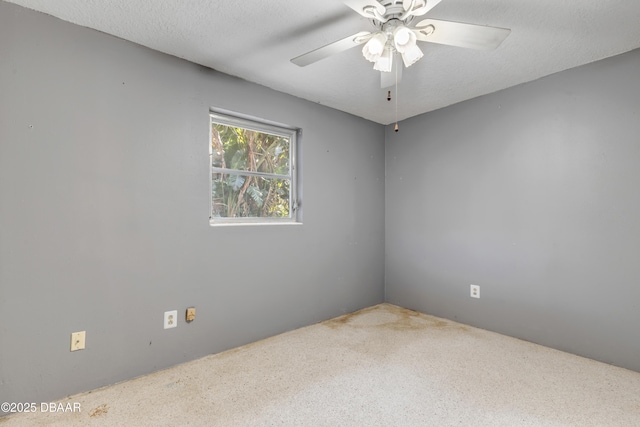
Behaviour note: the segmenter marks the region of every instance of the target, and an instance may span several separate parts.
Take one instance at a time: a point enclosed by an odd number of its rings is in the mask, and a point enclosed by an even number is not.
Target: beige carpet
[[[357,312],[106,388],[64,399],[61,403],[80,403],[82,413],[36,413],[0,418],[0,426],[355,426],[640,426],[640,374],[515,339],[385,304]]]

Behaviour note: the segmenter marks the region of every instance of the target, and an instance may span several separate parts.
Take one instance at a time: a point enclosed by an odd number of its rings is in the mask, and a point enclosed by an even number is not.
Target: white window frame
[[[301,216],[300,201],[298,191],[298,170],[297,159],[300,129],[284,125],[224,111],[211,110],[209,124],[209,172],[209,221],[211,226],[228,225],[251,225],[274,224],[301,224]],[[248,175],[271,178],[290,179],[289,204],[289,216],[277,218],[263,217],[213,217],[213,201],[212,194],[214,173],[229,173],[229,172],[247,176]],[[213,167],[212,128],[213,123],[234,127],[238,127],[249,130],[289,138],[290,143],[289,150],[289,175],[283,175]]]

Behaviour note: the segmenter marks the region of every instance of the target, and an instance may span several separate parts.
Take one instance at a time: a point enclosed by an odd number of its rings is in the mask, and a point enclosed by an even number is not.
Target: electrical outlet
[[[70,351],[74,351],[81,350],[85,349],[85,343],[86,331],[81,331],[79,332],[75,332],[71,334],[71,342]]]
[[[470,296],[474,298],[480,298],[480,286],[471,284],[473,285],[470,285]]]
[[[177,327],[177,310],[172,310],[174,311],[168,311],[164,313],[164,329],[174,328]]]

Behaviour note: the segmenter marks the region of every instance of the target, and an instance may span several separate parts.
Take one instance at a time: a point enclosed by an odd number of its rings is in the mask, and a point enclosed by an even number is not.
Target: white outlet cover
[[[480,286],[476,285],[470,285],[470,296],[474,298],[480,298]]]
[[[177,327],[178,318],[177,314],[177,310],[172,310],[174,311],[168,311],[164,313],[164,329],[174,328]]]

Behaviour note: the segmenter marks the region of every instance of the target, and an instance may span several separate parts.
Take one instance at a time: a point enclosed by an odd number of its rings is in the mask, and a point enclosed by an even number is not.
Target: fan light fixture
[[[393,33],[394,44],[395,48],[402,56],[405,66],[408,67],[416,63],[419,59],[423,57],[423,53],[416,43],[417,39],[416,34],[408,28],[404,26],[398,26]]]
[[[417,45],[417,36],[412,30],[403,25],[399,25],[389,32],[381,31],[374,33],[364,46],[362,50],[363,56],[369,61],[374,63],[374,69],[379,71],[388,72],[392,72],[393,52],[395,51],[401,54],[405,66],[409,67],[423,57],[423,53]]]
[[[365,58],[371,62],[376,62],[383,54],[386,48],[386,44],[388,39],[387,35],[383,32],[379,32],[374,34],[364,46],[362,51]]]
[[[377,60],[374,65],[374,70],[385,72],[391,72],[393,63],[393,55],[390,48],[385,48],[382,54]]]

